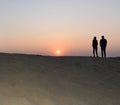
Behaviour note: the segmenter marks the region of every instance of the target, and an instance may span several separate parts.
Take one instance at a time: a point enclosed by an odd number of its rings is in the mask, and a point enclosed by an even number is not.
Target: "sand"
[[[84,57],[55,57],[49,56],[31,55],[9,54],[5,54],[1,53],[0,56],[0,105],[120,105],[120,59],[119,57],[113,58],[108,58],[104,59],[100,58]]]

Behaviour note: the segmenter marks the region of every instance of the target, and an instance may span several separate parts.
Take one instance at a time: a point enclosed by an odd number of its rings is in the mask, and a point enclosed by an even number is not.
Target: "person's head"
[[[104,36],[102,36],[102,39],[104,39]]]
[[[96,40],[96,37],[94,37],[94,40]]]

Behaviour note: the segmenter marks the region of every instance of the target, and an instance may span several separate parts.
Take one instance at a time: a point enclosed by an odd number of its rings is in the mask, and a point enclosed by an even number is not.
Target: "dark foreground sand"
[[[88,57],[49,57],[33,55],[1,54],[0,55],[0,105],[120,105],[120,58],[109,58],[105,59]]]

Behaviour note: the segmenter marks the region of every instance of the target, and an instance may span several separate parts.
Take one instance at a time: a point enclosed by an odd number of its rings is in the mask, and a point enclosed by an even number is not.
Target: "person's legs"
[[[104,48],[104,56],[106,59],[106,48]]]
[[[93,48],[93,57],[95,57],[95,48]]]
[[[96,47],[96,55],[98,58],[98,52]]]
[[[101,56],[103,59],[103,49],[101,47]]]

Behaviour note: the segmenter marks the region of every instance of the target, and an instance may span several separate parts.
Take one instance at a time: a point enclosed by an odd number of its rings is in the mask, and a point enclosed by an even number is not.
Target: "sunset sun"
[[[54,50],[54,55],[57,56],[63,56],[63,51],[59,49],[58,50]]]
[[[57,54],[59,55],[61,53],[60,50],[57,50],[56,53]]]

